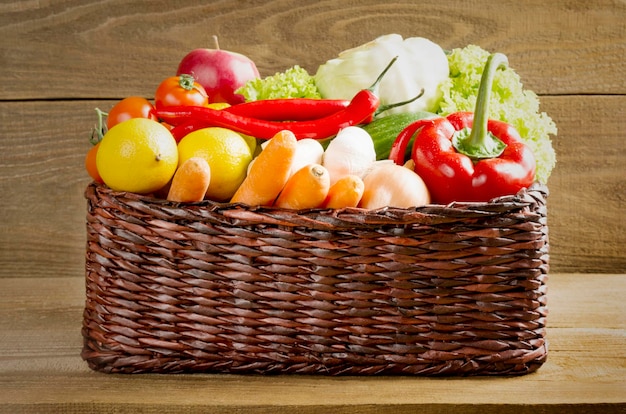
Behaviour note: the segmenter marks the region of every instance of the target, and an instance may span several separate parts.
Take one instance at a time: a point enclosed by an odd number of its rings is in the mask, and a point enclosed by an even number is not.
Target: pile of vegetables
[[[387,158],[390,147],[390,136],[395,137],[412,121],[435,115],[446,116],[456,112],[474,110],[482,73],[490,53],[475,44],[446,51],[431,41],[421,38],[402,39],[399,35],[393,34],[380,37],[366,44],[343,52],[319,67],[313,76],[301,68],[287,70],[288,76],[276,75],[252,82],[240,90],[249,102],[271,90],[271,98],[286,97],[321,97],[325,99],[349,99],[381,70],[394,55],[399,57],[397,62],[380,84],[379,94],[381,105],[408,99],[424,88],[424,96],[411,103],[378,114],[372,123],[363,126],[373,137],[379,159]],[[523,142],[529,146],[536,159],[536,181],[546,183],[557,162],[551,138],[557,134],[556,125],[546,113],[540,111],[538,96],[532,91],[524,88],[520,78],[513,68],[507,67],[495,73],[489,104],[489,117],[511,124],[519,133]]]
[[[447,51],[428,39],[389,34],[342,53],[322,64],[313,75],[297,65],[268,77],[250,79],[233,91],[245,102],[219,107],[195,104],[157,104],[149,115],[168,125],[176,142],[192,132],[209,127],[220,127],[257,139],[262,149],[249,165],[246,179],[230,201],[252,205],[263,205],[297,209],[359,207],[366,208],[419,206],[433,202],[443,204],[459,201],[486,201],[499,196],[513,194],[535,182],[546,183],[557,161],[550,137],[558,131],[551,118],[539,109],[539,100],[536,94],[524,88],[519,76],[509,65],[506,56],[472,45]]]

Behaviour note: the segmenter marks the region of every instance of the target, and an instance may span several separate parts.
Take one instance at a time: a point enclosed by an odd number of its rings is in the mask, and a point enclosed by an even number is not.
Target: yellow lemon
[[[153,120],[141,118],[133,118],[115,125],[104,136],[101,142],[97,153],[96,162],[97,168],[105,184],[114,190],[147,194],[158,190],[165,186],[171,179],[178,165],[178,151],[175,139],[166,127]]]
[[[202,157],[208,162],[211,172],[211,181],[205,197],[215,201],[222,201],[229,200],[243,181],[246,175],[248,165],[252,159],[252,151],[243,136],[229,129],[218,127],[209,127],[192,132],[186,135],[178,144],[179,160],[180,164],[192,157]]]

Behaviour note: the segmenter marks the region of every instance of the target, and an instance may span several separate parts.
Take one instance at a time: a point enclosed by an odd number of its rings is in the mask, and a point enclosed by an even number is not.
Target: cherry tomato
[[[107,120],[107,128],[109,129],[119,123],[132,118],[146,118],[154,120],[158,120],[155,114],[153,105],[146,98],[135,96],[131,96],[123,99],[113,106],[108,113]]]
[[[167,106],[178,106],[182,105],[203,106],[208,105],[209,101],[208,95],[205,89],[198,83],[194,79],[191,75],[181,74],[183,75],[169,77],[162,81],[155,93],[155,106],[159,108]]]
[[[98,142],[97,144],[93,145],[87,153],[84,160],[85,168],[93,180],[99,183],[103,183],[104,182],[101,177],[98,171],[96,163],[97,152],[99,148],[100,143]]]

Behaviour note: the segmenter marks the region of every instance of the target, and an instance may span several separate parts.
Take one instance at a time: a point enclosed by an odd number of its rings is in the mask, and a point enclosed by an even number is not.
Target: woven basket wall
[[[537,370],[546,359],[546,285],[548,270],[547,189],[541,186],[490,202],[403,209],[318,211],[292,211],[205,202],[185,206],[128,193],[118,193],[92,183],[87,189],[86,301],[83,326],[84,346],[82,357],[96,371],[123,373],[172,373],[187,372],[349,375],[401,374],[406,375],[519,375]]]

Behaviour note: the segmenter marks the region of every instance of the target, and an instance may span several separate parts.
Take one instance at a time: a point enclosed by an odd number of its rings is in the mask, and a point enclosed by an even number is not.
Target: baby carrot
[[[295,156],[297,145],[297,139],[291,131],[283,130],[274,135],[254,161],[246,177],[231,199],[231,203],[244,203],[253,206],[264,205],[271,206],[285,185],[289,177],[292,163]]]
[[[358,175],[346,175],[341,178],[330,187],[328,194],[321,207],[328,208],[337,209],[357,206],[364,192],[364,182]]]
[[[211,173],[209,164],[203,157],[191,157],[182,163],[177,169],[173,177],[167,197],[168,200],[178,202],[194,202],[203,200],[210,183]]]
[[[275,204],[277,207],[298,210],[319,207],[324,201],[328,193],[330,185],[330,176],[326,168],[319,164],[310,164],[303,167],[293,174],[286,183]]]

